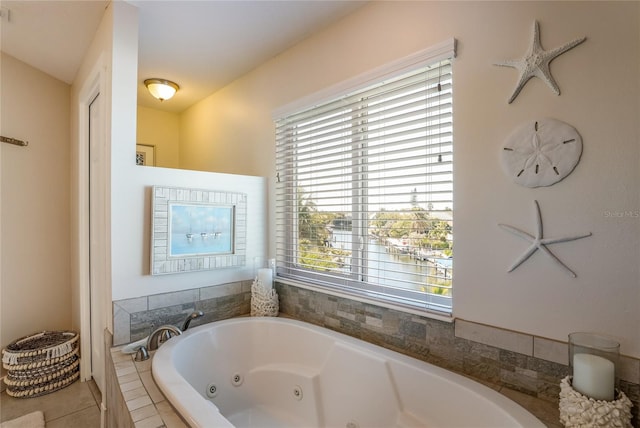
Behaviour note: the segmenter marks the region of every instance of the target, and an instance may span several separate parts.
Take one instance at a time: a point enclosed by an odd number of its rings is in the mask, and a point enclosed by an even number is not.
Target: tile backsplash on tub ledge
[[[196,310],[204,311],[204,316],[194,321],[191,326],[203,324],[222,319],[230,318],[250,313],[251,285],[253,281],[249,280],[178,291],[113,301],[113,320],[114,326],[113,345],[116,346],[142,339],[150,334],[153,328],[166,324],[181,325],[186,317],[190,313]]]

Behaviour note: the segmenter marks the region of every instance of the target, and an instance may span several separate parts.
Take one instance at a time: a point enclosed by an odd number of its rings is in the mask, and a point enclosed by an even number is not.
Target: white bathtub
[[[153,358],[152,371],[157,384],[170,402],[192,427],[328,427],[335,428],[404,427],[474,427],[545,427],[541,422],[519,405],[486,386],[435,366],[333,331],[290,319],[274,318],[236,318],[196,327],[162,345]]]

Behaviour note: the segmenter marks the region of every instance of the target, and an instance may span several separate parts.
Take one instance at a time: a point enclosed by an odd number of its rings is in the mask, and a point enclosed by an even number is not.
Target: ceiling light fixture
[[[162,102],[162,101],[167,100],[173,97],[175,93],[179,90],[179,85],[171,81],[164,79],[154,78],[144,80],[145,85],[151,94],[153,96]]]

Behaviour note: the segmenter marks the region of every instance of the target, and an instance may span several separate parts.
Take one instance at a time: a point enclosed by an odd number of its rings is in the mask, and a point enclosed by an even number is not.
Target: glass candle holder
[[[252,269],[253,279],[257,278],[259,269],[265,267],[265,262],[263,257],[257,256],[253,258],[253,265]]]
[[[267,267],[271,269],[272,271],[274,282],[277,274],[276,259],[268,259],[267,263]]]
[[[591,333],[579,332],[569,334],[569,363],[572,376],[572,385],[575,390],[588,397],[598,400],[611,401],[615,399],[615,389],[617,385],[617,377],[619,362],[619,343],[608,337]]]

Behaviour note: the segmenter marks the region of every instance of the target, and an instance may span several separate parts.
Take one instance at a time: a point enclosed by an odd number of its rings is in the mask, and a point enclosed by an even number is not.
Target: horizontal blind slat
[[[357,105],[347,106],[342,106],[329,117],[309,118],[308,122],[294,126],[276,126],[276,141],[294,136],[299,142],[312,138],[318,138],[323,135],[341,131],[347,132],[360,126],[363,120],[373,123],[392,117],[400,118],[405,111],[427,113],[435,107],[443,110],[447,108],[446,104],[452,97],[449,84],[446,84],[442,92],[436,92],[436,95],[423,97],[415,94],[408,94],[401,98],[372,106],[361,100]],[[409,102],[400,102],[404,100]]]
[[[297,124],[306,122],[311,118],[321,116],[333,116],[334,113],[344,108],[352,108],[357,105],[363,99],[370,99],[376,95],[380,97],[391,95],[395,92],[402,92],[406,88],[410,89],[416,85],[431,89],[437,90],[437,83],[440,82],[442,91],[442,86],[451,80],[451,70],[450,63],[439,68],[440,76],[434,74],[426,75],[419,73],[414,74],[402,79],[397,80],[388,84],[386,90],[380,90],[375,87],[367,90],[353,92],[337,99],[332,102],[325,103],[289,116],[276,121],[277,126],[284,127],[288,124],[295,123]]]
[[[382,143],[386,141],[385,148],[411,144],[417,147],[432,148],[451,141],[453,134],[450,129],[452,127],[450,119],[441,125],[435,126],[428,126],[423,128],[423,135],[416,136],[399,141],[391,141],[400,137],[410,135],[413,131],[403,131],[372,137],[366,139],[369,144]],[[276,160],[280,163],[285,162],[293,156],[297,158],[312,157],[318,158],[330,154],[343,153],[347,152],[351,153],[355,150],[354,146],[357,142],[357,137],[365,136],[367,133],[360,133],[349,139],[338,138],[320,143],[311,144],[303,146],[296,150],[289,149],[276,152]]]

